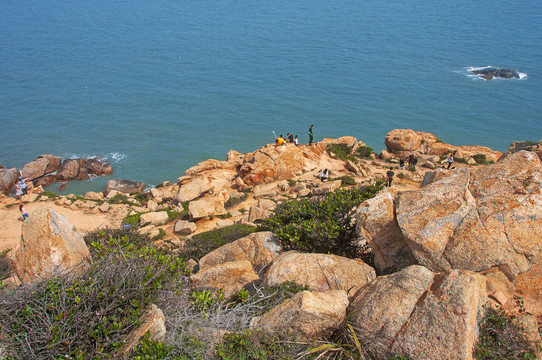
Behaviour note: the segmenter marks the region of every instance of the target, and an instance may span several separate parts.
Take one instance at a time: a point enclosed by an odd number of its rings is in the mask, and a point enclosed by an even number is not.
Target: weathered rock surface
[[[350,321],[364,349],[375,358],[389,358],[396,354],[415,359],[472,359],[472,350],[478,334],[478,323],[482,315],[486,297],[485,280],[483,276],[468,271],[456,270],[443,274],[434,274],[425,267],[414,265],[391,275],[381,277],[360,289],[354,296],[348,309],[351,315]]]
[[[355,291],[364,285],[376,278],[376,274],[373,268],[366,264],[361,259],[351,259],[335,255],[307,253],[301,253],[290,251],[281,254],[275,259],[264,276],[264,283],[267,287],[281,284],[288,281],[294,281],[301,285],[308,285],[311,291],[325,291],[338,289],[348,291]]]
[[[140,217],[140,223],[143,224],[149,223],[156,226],[157,225],[161,225],[166,223],[170,220],[166,211],[157,211],[155,212],[151,212],[143,214]]]
[[[207,288],[215,290],[223,289],[225,298],[228,298],[242,289],[246,285],[259,279],[251,264],[248,260],[239,260],[241,261],[229,262],[206,268],[205,270],[200,270],[189,278],[197,288]]]
[[[456,151],[456,157],[462,157],[467,158],[475,155],[482,154],[486,156],[487,161],[497,161],[502,154],[502,152],[494,151],[489,148],[481,146],[455,146],[442,142],[439,138],[432,134],[424,132],[416,132],[411,129],[394,129],[387,134],[385,138],[385,143],[387,151],[399,157],[407,156],[411,154],[444,155]]]
[[[183,235],[189,235],[194,232],[197,228],[197,227],[195,223],[184,220],[179,220],[175,223],[174,232]]]
[[[20,176],[20,171],[16,168],[2,168],[0,171],[0,192],[8,196]]]
[[[145,188],[145,184],[141,182],[119,179],[112,179],[107,182],[104,192],[104,194],[107,198],[110,192],[114,190],[122,193],[139,192],[143,192]]]
[[[90,254],[81,234],[75,230],[68,220],[51,209],[47,208],[42,208],[33,212],[29,218],[23,223],[21,243],[15,252],[13,259],[14,263],[14,271],[22,282],[31,282],[50,277],[56,274],[74,269],[81,271],[87,268],[91,262]]]
[[[317,184],[317,186],[312,189],[312,195],[323,195],[321,194],[332,192],[340,188],[341,184],[341,180],[338,180],[334,181],[324,182]]]
[[[190,215],[194,219],[202,218],[208,216],[213,216],[222,215],[226,214],[226,210],[224,207],[224,200],[219,197],[211,196],[205,198],[193,201],[190,202],[188,207]]]
[[[315,340],[330,335],[344,320],[346,316],[346,310],[348,306],[348,297],[346,292],[342,290],[332,290],[325,292],[316,292],[302,291],[260,317],[256,317],[252,319],[250,326],[262,328],[272,333],[280,334],[289,333],[307,340]]]
[[[513,154],[499,163],[465,171],[451,173],[441,179],[426,186],[415,192],[404,194],[397,200],[397,219],[402,232],[418,262],[434,271],[448,270],[453,268],[481,271],[498,265],[511,279],[529,269],[540,250],[542,238],[542,166],[539,159],[534,153],[522,151]]]
[[[21,172],[23,177],[29,180],[34,180],[43,176],[51,173],[57,170],[61,163],[61,158],[50,154],[40,155],[40,156],[31,162],[24,165]]]
[[[394,272],[416,263],[415,259],[407,243],[404,239],[395,216],[395,196],[391,190],[385,189],[377,194],[374,198],[368,200],[361,204],[356,211],[356,231],[358,236],[362,239],[366,240],[373,251],[375,255],[374,259],[376,268],[380,274],[385,274]]]
[[[95,158],[85,159],[78,158],[80,159],[68,159],[62,162],[58,168],[56,179],[60,181],[79,180],[85,180],[95,176],[107,175],[112,173],[113,169],[110,164]]]
[[[211,267],[228,262],[233,262],[242,260],[246,260],[250,262],[254,268],[261,268],[268,265],[278,256],[281,251],[281,247],[278,241],[270,231],[254,233],[223,246],[209,253],[200,259],[199,265],[201,271]]]
[[[140,325],[134,329],[125,337],[123,346],[117,353],[117,358],[127,357],[132,349],[139,344],[140,340],[149,332],[149,339],[162,342],[166,334],[165,317],[162,311],[156,305],[152,304],[150,306],[142,317]]]

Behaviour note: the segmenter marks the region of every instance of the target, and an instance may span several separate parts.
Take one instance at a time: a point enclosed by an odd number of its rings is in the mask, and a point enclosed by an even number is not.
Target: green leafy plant
[[[480,328],[480,332],[478,340],[475,346],[474,353],[475,358],[479,360],[502,359],[513,359],[536,360],[536,350],[532,343],[527,340],[523,334],[523,329],[514,321],[513,317],[508,316],[503,310],[486,307],[483,321]]]
[[[334,179],[335,180],[341,180],[341,186],[352,186],[357,184],[357,183],[353,177],[347,175]]]
[[[373,148],[365,146],[360,146],[356,149],[355,154],[355,156],[361,159],[371,159],[372,154],[373,152]]]
[[[353,159],[355,158],[351,155],[352,151],[352,147],[351,147],[346,144],[342,143],[337,143],[339,144],[330,144],[325,148],[329,155],[333,154],[333,158],[338,159],[345,161],[349,159]]]
[[[60,198],[61,197],[57,194],[53,192],[47,191],[43,191],[45,192],[40,192],[36,198],[35,201],[37,201],[42,197],[46,197],[53,201],[54,201]]]
[[[371,264],[372,253],[368,252],[368,248],[361,247],[357,244],[352,209],[368,199],[374,197],[379,190],[383,188],[385,182],[379,181],[373,185],[360,188],[344,189],[337,190],[336,192],[324,194],[321,198],[286,201],[280,204],[276,209],[273,215],[264,220],[261,226],[263,230],[270,230],[277,236],[284,250],[296,250],[321,253],[329,253],[354,258],[362,258]]]
[[[134,348],[130,354],[130,359],[137,360],[157,360],[166,359],[181,360],[180,356],[171,358],[169,355],[172,350],[173,350],[173,346],[169,346],[162,342],[155,340],[151,340],[149,333],[146,333],[145,335],[138,345]]]
[[[471,157],[476,161],[477,164],[484,165],[488,165],[489,163],[489,161],[487,161],[486,156],[485,154],[477,154]]]

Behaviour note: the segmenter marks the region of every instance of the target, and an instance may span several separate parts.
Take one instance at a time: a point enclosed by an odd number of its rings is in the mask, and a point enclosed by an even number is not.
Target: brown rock
[[[90,254],[81,234],[75,230],[68,220],[51,209],[42,208],[33,212],[27,221],[23,222],[21,243],[14,254],[14,271],[22,282],[30,282],[51,277],[56,274],[74,269],[78,272],[87,268],[91,262]]]
[[[402,232],[418,262],[435,271],[449,270],[453,268],[481,271],[498,265],[511,278],[528,270],[539,252],[542,241],[542,194],[542,166],[537,156],[531,152],[517,152],[501,162],[493,165],[474,168],[469,171],[455,172],[414,192],[404,194],[398,199],[397,210],[397,219]]]
[[[224,200],[218,197],[210,196],[205,198],[189,202],[189,213],[193,219],[197,219],[208,216],[212,216],[223,215],[227,213],[224,207]]]
[[[346,310],[348,306],[348,297],[346,292],[342,290],[333,290],[325,292],[316,292],[302,291],[271,310],[262,316],[253,318],[249,327],[255,327],[262,328],[271,333],[278,334],[284,334],[284,332],[300,337],[305,340],[316,340],[329,335],[343,322],[346,317]]]
[[[81,163],[85,160],[81,159],[68,159],[63,161],[59,167],[56,175],[56,179],[60,181],[67,181],[77,179],[79,176],[81,165]]]
[[[140,222],[141,224],[145,224],[149,223],[156,226],[157,225],[162,225],[170,221],[167,212],[165,211],[158,211],[156,212],[151,212],[143,214],[140,217]]]
[[[201,288],[209,288],[214,290],[223,289],[225,298],[228,298],[242,289],[246,285],[254,281],[259,280],[259,277],[253,269],[251,263],[246,260],[241,260],[242,261],[229,262],[211,267],[199,271],[190,277],[191,280],[196,287]]]
[[[4,168],[0,170],[0,192],[8,196],[18,179],[20,174],[18,168],[10,168],[8,169]]]
[[[175,225],[174,230],[175,233],[178,233],[182,235],[189,235],[194,232],[197,228],[197,227],[195,223],[184,220],[178,220]]]
[[[395,216],[395,197],[392,190],[386,189],[377,194],[375,197],[366,201],[357,208],[355,217],[356,221],[356,231],[358,236],[362,239],[366,240],[373,251],[375,255],[374,259],[376,268],[380,274],[386,274],[398,271],[416,263],[415,259],[407,243],[404,239]]]
[[[320,254],[298,253],[293,251],[289,251],[278,256],[273,262],[264,276],[264,283],[267,287],[281,284],[288,281],[294,281],[301,285],[308,285],[311,291],[325,291],[339,289],[354,292],[362,286],[376,278],[375,270],[359,259],[351,259],[335,255],[327,254]]]
[[[22,173],[23,178],[25,178],[29,180],[33,180],[56,171],[58,169],[61,162],[61,158],[48,154],[44,155],[41,155],[37,158],[31,162],[23,166]]]
[[[249,210],[248,221],[252,223],[259,221],[265,218],[270,214],[269,211],[263,209],[256,206],[251,206]]]
[[[225,245],[209,253],[200,259],[199,265],[201,270],[205,269],[228,262],[233,262],[242,260],[246,260],[250,262],[254,268],[261,268],[268,265],[278,256],[281,251],[281,247],[278,241],[270,231],[251,234],[247,236]]]
[[[319,183],[316,187],[312,189],[312,195],[321,195],[325,193],[332,192],[340,188],[341,184],[341,180],[335,180],[337,181],[332,181]]]
[[[510,145],[509,149],[505,151],[500,160],[503,160],[514,153],[522,150],[535,152],[540,159],[542,159],[542,140],[538,142],[526,141],[520,141],[514,142]]]
[[[363,348],[374,358],[390,358],[396,354],[415,359],[472,359],[472,350],[478,335],[478,322],[482,315],[482,307],[486,300],[485,283],[483,276],[466,271],[454,270],[445,274],[435,275],[425,267],[414,265],[391,275],[381,277],[360,289],[354,296],[348,311],[351,315],[350,321]]]
[[[421,147],[423,138],[421,135],[410,129],[406,130],[402,129],[396,129],[391,131],[386,135],[385,139],[385,143],[388,152],[401,156],[408,155],[416,151]]]
[[[107,182],[104,192],[104,194],[107,198],[110,192],[114,190],[122,193],[139,192],[143,192],[145,188],[145,184],[141,182],[127,180],[119,179],[112,179]]]

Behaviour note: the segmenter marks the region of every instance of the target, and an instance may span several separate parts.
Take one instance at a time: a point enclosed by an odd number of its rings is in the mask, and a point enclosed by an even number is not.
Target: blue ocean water
[[[307,128],[314,123],[315,140],[352,134],[380,152],[386,133],[398,127],[433,133],[446,142],[458,145],[484,145],[503,151],[514,140],[540,140],[542,136],[542,2],[533,0],[514,1],[342,0],[332,1],[160,0],[151,1],[3,0],[0,4],[0,165],[18,168],[45,152],[64,157],[102,156],[110,160],[115,170],[111,176],[68,186],[65,192],[83,193],[88,190],[102,190],[108,178],[123,178],[156,184],[164,180],[175,181],[189,167],[207,158],[224,159],[230,148],[245,153],[273,141],[273,132],[299,134],[302,144],[308,141]],[[486,81],[468,75],[468,68],[488,65],[519,70],[523,79]]]

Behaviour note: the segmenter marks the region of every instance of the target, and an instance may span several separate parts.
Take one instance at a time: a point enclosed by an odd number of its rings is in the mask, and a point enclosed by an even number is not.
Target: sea
[[[208,158],[224,160],[228,151],[250,152],[274,140],[274,134],[298,134],[301,143],[308,143],[308,128],[313,123],[315,140],[352,135],[380,153],[387,133],[397,128],[429,132],[454,145],[483,145],[503,152],[515,140],[542,140],[542,0],[479,1],[407,0],[264,0],[1,0],[0,9],[0,165],[19,168],[42,154],[53,154],[63,158],[98,157],[110,162],[115,170],[110,176],[69,184],[61,193],[81,194],[91,190],[100,192],[111,177],[141,181],[150,187],[167,180],[174,182],[190,167]],[[518,70],[520,79],[486,81],[470,74],[469,70],[489,66]]]

